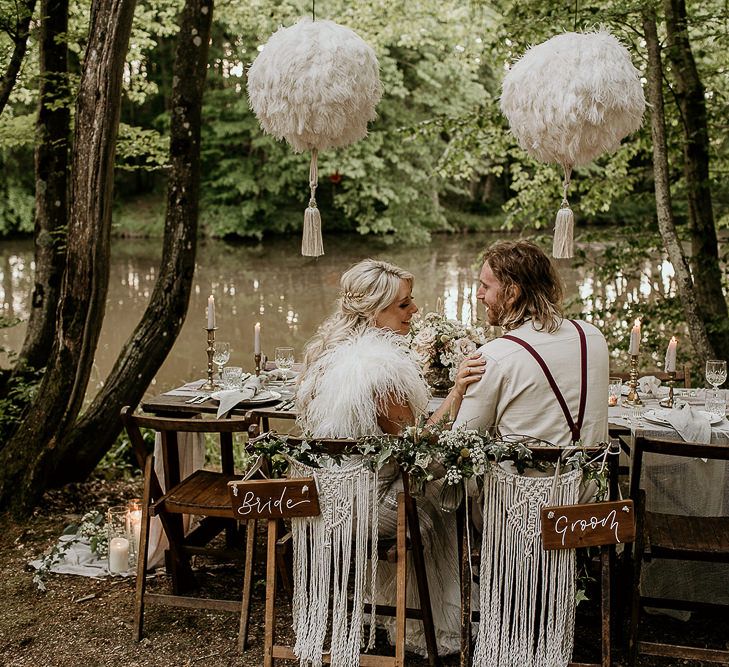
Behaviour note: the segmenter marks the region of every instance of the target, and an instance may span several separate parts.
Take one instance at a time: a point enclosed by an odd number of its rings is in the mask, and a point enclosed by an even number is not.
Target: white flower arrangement
[[[447,319],[444,315],[434,312],[429,312],[422,317],[413,319],[411,326],[411,336],[410,345],[423,365],[423,371],[427,378],[431,371],[447,371],[448,380],[453,384],[461,361],[490,340],[484,328],[479,326],[474,327],[465,325],[459,321]]]

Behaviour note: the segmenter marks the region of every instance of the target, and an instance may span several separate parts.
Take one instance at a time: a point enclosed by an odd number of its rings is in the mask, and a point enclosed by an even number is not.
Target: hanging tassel
[[[309,205],[305,211],[302,244],[302,248],[301,252],[303,256],[318,257],[324,254],[321,227],[321,216],[316,201],[315,196],[318,183],[318,153],[317,149],[313,149],[311,158],[309,179],[310,185],[310,198]]]
[[[571,167],[563,165],[564,174],[563,189],[563,198],[560,209],[557,214],[556,218],[553,245],[553,255],[554,259],[572,258],[574,254],[573,247],[574,223],[574,216],[567,199],[567,193],[570,182]]]

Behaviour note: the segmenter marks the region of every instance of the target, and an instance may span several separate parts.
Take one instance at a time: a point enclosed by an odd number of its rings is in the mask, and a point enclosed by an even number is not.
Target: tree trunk
[[[37,0],[26,0],[18,5],[18,14],[13,27],[3,25],[3,29],[8,33],[14,44],[13,50],[7,68],[0,82],[0,115],[6,105],[16,81],[26,52],[30,25],[35,6]]]
[[[656,207],[659,230],[671,262],[674,268],[678,292],[683,308],[693,346],[702,357],[709,358],[714,354],[700,311],[690,270],[675,228],[671,199],[665,126],[662,82],[663,78],[660,48],[654,14],[646,13],[642,19],[648,54],[648,100],[651,106],[651,120]]]
[[[62,444],[61,460],[54,480],[55,484],[86,479],[121,431],[120,410],[123,405],[136,406],[176,340],[185,318],[190,297],[195,263],[199,198],[201,111],[207,68],[208,49],[214,0],[187,0],[182,15],[173,71],[172,113],[170,150],[171,170],[168,186],[163,254],[157,282],[144,316],[126,344],[104,386],[89,408]]]
[[[40,81],[40,100],[36,131],[35,172],[35,272],[30,315],[23,346],[20,352],[17,368],[21,372],[26,366],[36,370],[46,365],[52,348],[55,329],[56,312],[65,263],[65,230],[68,220],[67,176],[70,123],[70,108],[66,102],[68,95],[68,52],[66,38],[68,26],[68,0],[41,0]]]
[[[89,38],[77,99],[72,167],[71,201],[67,241],[67,260],[58,309],[57,331],[51,356],[43,379],[21,425],[0,454],[0,507],[10,506],[17,510],[27,509],[46,489],[57,462],[59,444],[75,420],[81,408],[92,366],[104,313],[109,274],[109,247],[115,147],[119,121],[122,75],[136,0],[94,0],[92,4]]]
[[[684,174],[686,183],[692,246],[692,266],[696,296],[715,354],[722,358],[729,357],[729,315],[722,289],[717,240],[712,203],[709,163],[709,137],[704,88],[700,79],[691,48],[688,31],[685,0],[664,0],[668,41],[667,55],[672,66],[671,72],[675,80],[674,89],[681,114],[685,137],[683,148],[684,158]]]

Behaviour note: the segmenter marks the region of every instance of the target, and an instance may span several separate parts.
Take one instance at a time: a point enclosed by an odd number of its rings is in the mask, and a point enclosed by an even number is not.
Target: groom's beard
[[[492,306],[487,306],[486,309],[487,320],[491,326],[501,326],[504,314],[504,306],[501,298]]]

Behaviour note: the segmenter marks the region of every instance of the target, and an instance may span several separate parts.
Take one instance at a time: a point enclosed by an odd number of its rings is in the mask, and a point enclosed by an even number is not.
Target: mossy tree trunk
[[[22,372],[27,368],[38,369],[47,365],[55,332],[56,313],[65,264],[66,226],[68,222],[68,157],[70,126],[70,106],[68,83],[68,50],[66,38],[68,27],[68,0],[41,0],[40,70],[39,110],[36,126],[35,173],[35,215],[34,226],[35,256],[34,284],[29,318],[24,341],[15,372]]]
[[[172,111],[170,153],[171,168],[167,191],[167,204],[163,253],[157,281],[149,304],[142,319],[125,345],[102,389],[78,422],[64,438],[62,447],[64,451],[55,474],[54,483],[84,479],[91,472],[121,431],[120,410],[123,405],[136,406],[176,339],[184,322],[191,293],[196,253],[200,173],[201,110],[207,70],[207,60],[214,0],[187,0],[182,15],[173,71]]]
[[[94,0],[91,9],[89,40],[80,81],[75,116],[75,136],[72,158],[71,196],[67,240],[67,261],[59,299],[54,344],[43,379],[23,421],[0,453],[0,507],[27,508],[40,496],[53,478],[64,436],[73,425],[81,409],[92,366],[104,314],[109,274],[109,246],[115,148],[119,121],[122,75],[136,0]]]
[[[656,207],[659,230],[675,272],[677,288],[693,346],[701,356],[706,357],[713,355],[713,350],[701,312],[688,262],[677,234],[674,220],[670,188],[668,156],[665,125],[663,90],[663,72],[660,43],[658,37],[655,14],[649,11],[644,15],[643,26],[648,55],[647,84],[647,97],[651,107],[651,125],[653,144],[653,161]]]
[[[693,274],[695,294],[711,345],[710,356],[724,359],[729,357],[729,315],[722,287],[722,275],[719,260],[717,237],[712,202],[710,171],[710,149],[705,92],[693,55],[688,30],[688,19],[685,0],[663,0],[668,43],[666,51],[671,67],[671,76],[674,82],[673,89],[678,104],[684,134],[683,151],[684,162],[683,166],[690,223],[692,251],[691,266]]]

